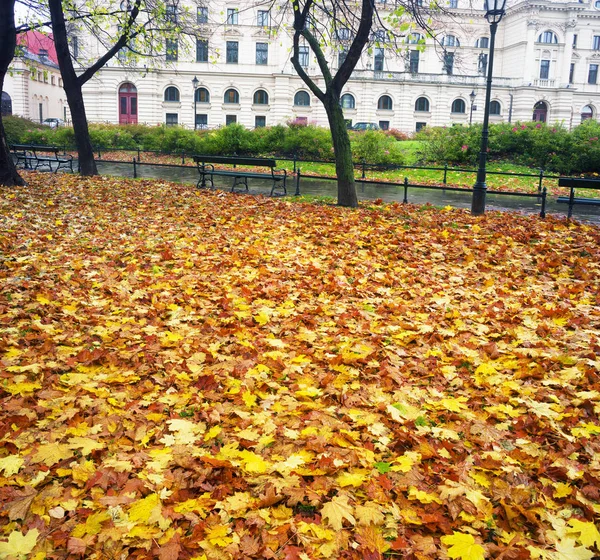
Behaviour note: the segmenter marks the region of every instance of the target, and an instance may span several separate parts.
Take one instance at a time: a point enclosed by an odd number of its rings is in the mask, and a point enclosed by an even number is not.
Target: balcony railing
[[[534,81],[534,85],[538,87],[552,88],[556,87],[554,79],[535,79]]]
[[[463,75],[451,74],[453,75],[441,74],[400,72],[376,71],[375,70],[355,70],[352,74],[352,79],[357,80],[375,80],[405,82],[434,83],[454,84],[485,87],[485,77],[481,75]],[[514,87],[521,84],[516,79],[501,77],[493,77],[493,85],[500,86]]]

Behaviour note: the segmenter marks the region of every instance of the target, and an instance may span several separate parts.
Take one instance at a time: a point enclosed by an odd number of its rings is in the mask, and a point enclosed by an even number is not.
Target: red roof
[[[55,64],[58,64],[57,56],[52,34],[45,34],[35,30],[34,30],[18,35],[18,41],[20,45],[25,47],[31,54],[40,55],[40,50],[45,49],[47,52],[47,58]]]

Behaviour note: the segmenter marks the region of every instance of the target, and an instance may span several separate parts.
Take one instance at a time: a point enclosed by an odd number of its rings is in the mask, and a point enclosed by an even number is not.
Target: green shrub
[[[359,162],[364,160],[367,164],[380,165],[392,165],[390,164],[402,165],[404,161],[403,155],[397,141],[392,137],[380,131],[368,130],[355,134],[352,144],[353,160]]]
[[[8,144],[20,144],[29,143],[28,136],[33,131],[39,131],[46,132],[50,129],[48,127],[24,118],[16,116],[3,116],[2,119],[6,134]]]
[[[333,155],[333,147],[330,130],[327,128],[313,126],[315,125],[291,124],[287,127],[283,141],[282,151],[281,156],[294,157],[302,159],[311,159],[309,158],[329,160]]]

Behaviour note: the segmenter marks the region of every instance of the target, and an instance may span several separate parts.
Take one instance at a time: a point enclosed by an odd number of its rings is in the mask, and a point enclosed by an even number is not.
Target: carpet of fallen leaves
[[[29,174],[27,187],[1,190],[0,208],[0,558],[63,559],[410,559],[517,559],[583,560],[600,557],[600,230],[594,226],[496,212],[476,219],[465,211],[395,204],[352,210],[195,189],[173,183]]]

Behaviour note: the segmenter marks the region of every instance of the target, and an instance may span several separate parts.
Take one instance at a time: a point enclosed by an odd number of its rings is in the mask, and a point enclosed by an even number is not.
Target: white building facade
[[[130,67],[115,59],[83,87],[88,118],[91,122],[166,124],[213,129],[236,121],[249,128],[298,121],[328,126],[324,108],[297,75],[291,63],[291,35],[285,29],[273,34],[273,16],[265,7],[242,0],[220,0],[197,9],[197,38],[183,37],[175,44],[165,45],[165,54],[158,64]],[[343,91],[342,104],[349,123],[370,122],[409,133],[426,126],[446,126],[482,122],[487,64],[489,60],[490,29],[482,10],[474,10],[468,0],[449,0],[449,15],[439,17],[438,28],[443,29],[437,40],[425,39],[417,28],[405,37],[405,49],[399,53],[384,42],[364,55]],[[588,118],[599,119],[600,102],[600,0],[567,1],[563,0],[509,0],[506,14],[497,28],[490,122],[544,121],[572,128]],[[318,85],[324,84],[315,58],[307,48],[300,55],[302,65]],[[344,37],[328,51],[330,67],[336,70],[344,43]],[[101,52],[97,45],[79,36],[78,50],[93,57]],[[377,6],[384,14],[394,6],[377,0]]]

